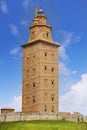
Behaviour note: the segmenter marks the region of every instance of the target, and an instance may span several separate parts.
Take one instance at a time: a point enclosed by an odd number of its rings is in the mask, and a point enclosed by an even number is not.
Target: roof
[[[38,39],[36,40],[30,41],[30,42],[22,45],[21,47],[24,47],[29,46],[38,42],[43,42],[48,44],[51,45],[55,46],[60,47],[60,45],[56,43],[44,40],[45,39]]]

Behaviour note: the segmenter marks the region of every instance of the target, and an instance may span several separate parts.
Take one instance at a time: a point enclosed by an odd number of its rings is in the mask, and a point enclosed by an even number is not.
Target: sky
[[[68,112],[79,112],[87,115],[87,24],[86,26],[87,20],[87,0],[13,0],[15,1],[7,0],[0,0],[0,108],[7,107],[12,107],[16,109],[16,111],[21,111],[21,103],[22,97],[21,99],[22,91],[22,50],[21,45],[28,42],[29,36],[29,27],[31,26],[33,18],[34,18],[34,13],[36,5],[40,8],[44,10],[45,14],[47,17],[47,23],[51,25],[52,27],[52,37],[54,42],[61,45],[59,49],[59,59],[58,57],[59,65],[59,100],[59,111]]]

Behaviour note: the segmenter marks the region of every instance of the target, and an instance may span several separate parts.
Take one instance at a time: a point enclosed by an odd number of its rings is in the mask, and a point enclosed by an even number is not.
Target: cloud
[[[7,14],[8,12],[7,4],[5,0],[2,0],[0,3],[0,8],[3,13]]]
[[[62,31],[63,35],[63,41],[62,42],[65,47],[69,46],[69,45],[71,42],[73,35],[73,33],[71,32],[66,32]]]
[[[78,71],[77,70],[73,70],[72,73],[74,76]]]
[[[65,47],[62,45],[61,46],[59,49],[59,56],[62,60],[66,61],[64,60],[68,60],[68,55],[67,55]]]
[[[11,34],[15,36],[18,36],[19,34],[19,32],[17,26],[13,24],[9,24],[9,26],[11,30]]]
[[[18,112],[20,112],[22,107],[22,96],[20,94],[19,96],[15,96],[14,95],[13,100],[10,104],[10,107],[12,107]]]
[[[69,32],[64,30],[59,30],[57,34],[57,36],[61,43],[64,47],[68,47],[71,43],[72,39],[74,33],[73,32]]]
[[[9,24],[9,26],[11,34],[17,38],[18,38],[18,42],[21,43],[25,42],[24,41],[23,38],[20,33],[17,26],[14,24]]]
[[[65,30],[60,30],[60,32],[59,30],[57,34],[60,40],[61,46],[59,49],[59,60],[60,58],[59,67],[59,71],[60,75],[71,76],[77,73],[77,70],[71,71],[73,70],[69,70],[71,69],[66,66],[69,64],[67,64],[70,59],[69,60],[69,56],[67,52],[68,47],[72,45],[71,44],[75,42],[75,43],[80,41],[81,40],[81,36],[75,36],[73,32],[63,31]]]
[[[19,53],[20,49],[21,48],[17,47],[15,48],[11,50],[10,49],[10,54],[15,55],[17,55]]]
[[[76,112],[80,112],[84,114],[87,114],[87,72],[86,74],[82,74],[81,77],[80,81],[79,81],[75,84],[72,85],[70,91],[66,93],[62,96],[60,98],[60,111],[65,111]]]
[[[16,47],[9,51],[11,52],[8,52],[12,55],[13,59],[17,59],[18,57],[21,58],[22,57],[22,53],[20,47],[16,46],[18,47]]]
[[[70,71],[69,70],[63,62],[59,62],[59,74],[63,75],[68,76],[70,75]]]
[[[69,58],[69,57],[67,53],[67,49],[69,45],[70,45],[72,40],[73,34],[72,32],[69,32],[61,30],[57,32],[59,33],[57,34],[60,40],[61,45],[59,49],[59,56],[60,60],[64,62],[70,59]]]
[[[25,9],[28,10],[29,6],[32,6],[34,4],[32,0],[23,0],[23,3],[22,4]]]
[[[29,26],[28,21],[24,20],[23,20],[19,23],[22,25],[26,27],[28,27]]]
[[[58,30],[57,36],[58,34],[58,38],[60,41],[61,45],[59,49],[59,55],[60,59],[64,61],[69,60],[69,57],[67,53],[67,48],[73,43],[79,42],[81,40],[81,36],[75,36],[73,32],[63,31],[65,30],[60,30],[59,32]]]
[[[66,48],[73,43],[76,43],[80,41],[81,40],[81,36],[79,35],[75,35],[74,32],[71,32],[63,30],[59,30],[57,34],[57,36],[63,46]]]

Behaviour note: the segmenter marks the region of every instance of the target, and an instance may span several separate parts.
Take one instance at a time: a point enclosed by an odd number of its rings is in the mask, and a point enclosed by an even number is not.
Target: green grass
[[[87,130],[87,123],[75,123],[64,121],[24,121],[22,122],[5,122],[7,123],[3,122],[5,123],[0,123],[0,130]]]

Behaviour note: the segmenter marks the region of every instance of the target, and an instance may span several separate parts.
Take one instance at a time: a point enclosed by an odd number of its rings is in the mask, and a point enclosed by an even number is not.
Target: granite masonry
[[[50,113],[40,113],[36,114],[38,113],[34,113],[30,114],[32,113],[26,113],[16,112],[14,113],[7,113],[9,114],[4,113],[0,114],[0,122],[6,122],[19,121],[23,121],[38,120],[61,120],[73,122],[87,122],[87,116],[85,116],[81,114],[76,112],[72,114],[68,112],[59,112],[56,114],[55,112],[54,114]]]
[[[54,42],[53,42],[51,34],[52,28],[51,26],[46,23],[46,21],[47,17],[45,15],[43,10],[41,9],[36,8],[35,15],[32,24],[30,28],[30,36],[27,44],[22,45],[23,51],[23,75],[22,94],[22,111],[23,113],[28,112],[40,113],[45,112],[57,113],[59,110],[59,106],[58,87],[58,51],[59,45]]]

